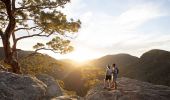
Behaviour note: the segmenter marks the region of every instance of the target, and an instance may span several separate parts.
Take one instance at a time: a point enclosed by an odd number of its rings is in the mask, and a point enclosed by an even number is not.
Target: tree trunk
[[[15,14],[15,0],[3,0],[2,2],[5,4],[7,13],[8,14],[9,22],[7,27],[3,35],[1,34],[3,44],[4,50],[5,58],[4,62],[10,65],[12,70],[12,72],[16,73],[20,73],[20,68],[18,62],[15,58],[17,57],[15,57],[15,53],[16,51],[11,48],[10,43],[10,38],[13,33],[14,36],[14,30],[16,25]],[[15,50],[16,46],[16,44],[14,47]]]
[[[5,57],[4,62],[11,66],[11,68],[12,72],[20,74],[18,73],[22,73],[20,71],[20,68],[18,62],[15,58],[14,55],[14,53],[12,53],[12,50],[10,46],[10,43],[9,39],[8,39],[4,36],[2,39],[4,50]]]

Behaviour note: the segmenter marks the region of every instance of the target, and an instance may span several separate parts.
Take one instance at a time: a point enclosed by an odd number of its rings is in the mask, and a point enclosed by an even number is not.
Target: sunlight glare
[[[93,49],[89,49],[89,48],[82,46],[84,47],[80,46],[77,46],[74,51],[66,55],[67,57],[68,58],[77,62],[82,63],[88,60],[96,58],[96,56],[100,55],[100,53]]]

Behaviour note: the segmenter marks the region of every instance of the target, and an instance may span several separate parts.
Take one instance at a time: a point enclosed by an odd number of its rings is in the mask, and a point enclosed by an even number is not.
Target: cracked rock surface
[[[117,82],[118,84],[118,88],[117,90],[109,89],[111,90],[105,89],[103,89],[103,83],[100,83],[90,90],[85,97],[86,100],[170,100],[170,87],[161,85],[155,85],[145,82],[138,81],[133,79],[126,78],[122,77],[124,78],[119,78]]]

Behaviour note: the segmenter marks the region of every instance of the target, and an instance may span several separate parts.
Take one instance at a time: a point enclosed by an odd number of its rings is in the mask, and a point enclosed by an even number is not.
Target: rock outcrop
[[[38,80],[39,79],[40,80],[47,85],[47,90],[46,94],[47,98],[57,97],[58,96],[62,96],[63,94],[63,93],[62,89],[57,81],[52,77],[46,74],[40,74],[36,76]]]
[[[95,87],[88,92],[85,98],[85,100],[170,100],[170,87],[165,86],[161,85],[155,85],[148,83],[135,80],[126,78],[119,78],[117,84],[118,82],[118,89],[116,90],[109,90],[103,89],[103,83],[100,83]]]
[[[13,73],[2,71],[0,71],[0,100],[42,100],[46,94],[46,85],[42,82],[37,79],[37,78],[29,76],[19,75]]]

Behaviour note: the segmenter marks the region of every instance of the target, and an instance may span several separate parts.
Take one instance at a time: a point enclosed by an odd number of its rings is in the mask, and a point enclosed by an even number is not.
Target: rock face
[[[58,82],[52,77],[48,75],[44,74],[40,74],[36,76],[36,77],[47,85],[47,92],[46,93],[47,97],[51,98],[52,97],[62,96],[63,94],[62,90]]]
[[[29,76],[18,75],[13,73],[2,71],[0,71],[0,100],[42,100],[44,98],[46,91],[46,85],[42,82],[37,79],[37,78]]]
[[[170,87],[165,86],[161,85],[155,85],[148,83],[135,80],[126,78],[119,78],[117,84],[118,82],[118,89],[116,90],[109,90],[103,89],[103,83],[101,83],[99,84],[88,92],[85,98],[85,100],[170,100]]]

